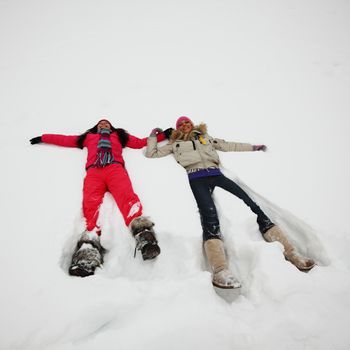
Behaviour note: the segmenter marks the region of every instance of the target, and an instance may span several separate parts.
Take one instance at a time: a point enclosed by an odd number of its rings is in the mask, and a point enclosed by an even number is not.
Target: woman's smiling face
[[[111,129],[111,125],[110,125],[109,121],[105,120],[102,120],[98,123],[97,128],[99,132],[102,129]]]
[[[192,131],[193,127],[192,123],[189,121],[185,121],[187,120],[183,121],[179,126],[178,129],[182,132],[186,134]]]

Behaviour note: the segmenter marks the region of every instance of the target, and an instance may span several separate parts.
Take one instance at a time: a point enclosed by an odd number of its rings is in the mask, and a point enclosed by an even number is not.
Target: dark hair
[[[129,135],[126,130],[125,130],[121,128],[114,128],[110,123],[111,130],[116,133],[123,148],[125,147],[128,141],[129,137]],[[95,125],[95,126],[89,129],[85,132],[82,134],[78,136],[77,145],[78,148],[83,149],[83,145],[86,137],[89,133],[93,133],[94,134],[98,133],[98,124]]]

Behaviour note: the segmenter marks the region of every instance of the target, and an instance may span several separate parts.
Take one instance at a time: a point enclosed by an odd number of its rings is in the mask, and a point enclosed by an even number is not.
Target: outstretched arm
[[[59,146],[68,147],[78,147],[77,143],[78,137],[77,135],[70,135],[50,134],[44,134],[41,136],[33,138],[30,140],[31,144],[45,143]]]
[[[129,137],[126,147],[128,147],[136,149],[140,149],[146,146],[147,144],[147,137],[143,138],[139,138],[129,134]],[[161,129],[158,129],[157,127],[158,132],[155,135],[157,139],[158,142],[165,140],[165,136]]]
[[[228,142],[224,140],[215,138],[214,140],[213,138],[213,144],[215,149],[226,152],[233,152],[252,151],[266,151],[267,147],[264,145],[254,145],[247,143]]]
[[[152,130],[151,134],[148,138],[146,152],[146,157],[151,158],[157,158],[166,156],[173,152],[172,145],[168,144],[158,148],[156,135],[154,134],[154,130]]]

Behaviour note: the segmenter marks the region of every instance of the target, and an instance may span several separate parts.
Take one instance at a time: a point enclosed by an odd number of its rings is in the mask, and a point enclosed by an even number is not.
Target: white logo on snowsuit
[[[140,202],[136,202],[138,203],[133,204],[133,206],[131,207],[127,217],[131,217],[135,214],[139,212],[140,210],[141,205]]]

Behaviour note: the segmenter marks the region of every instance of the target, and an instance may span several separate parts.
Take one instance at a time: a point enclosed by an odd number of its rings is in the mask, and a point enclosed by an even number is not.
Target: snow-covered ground
[[[109,1],[105,0],[1,0],[0,5],[0,85],[1,233],[0,349],[32,350],[149,349],[222,349],[283,349],[344,350],[350,347],[350,280],[349,167],[350,133],[350,3],[344,0],[246,0]],[[136,136],[147,136],[152,128],[173,126],[179,115],[187,115],[197,123],[206,122],[211,136],[233,141],[264,143],[270,148],[268,152],[220,153],[225,173],[254,191],[253,195],[269,214],[286,229],[299,248],[317,260],[319,266],[304,274],[284,260],[280,244],[266,244],[258,232],[254,216],[242,202],[218,188],[215,194],[231,266],[244,286],[239,293],[214,290],[202,252],[200,221],[185,173],[170,156],[162,159],[146,159],[143,150],[125,149],[124,156],[135,190],[142,200],[145,211],[155,222],[162,253],[154,262],[143,262],[140,256],[133,258],[134,243],[111,197],[107,193],[101,212],[104,245],[108,250],[104,268],[91,277],[83,279],[68,276],[66,269],[74,240],[83,228],[81,213],[82,186],[86,151],[43,145],[30,146],[29,138],[45,133],[80,134],[104,116]]]

